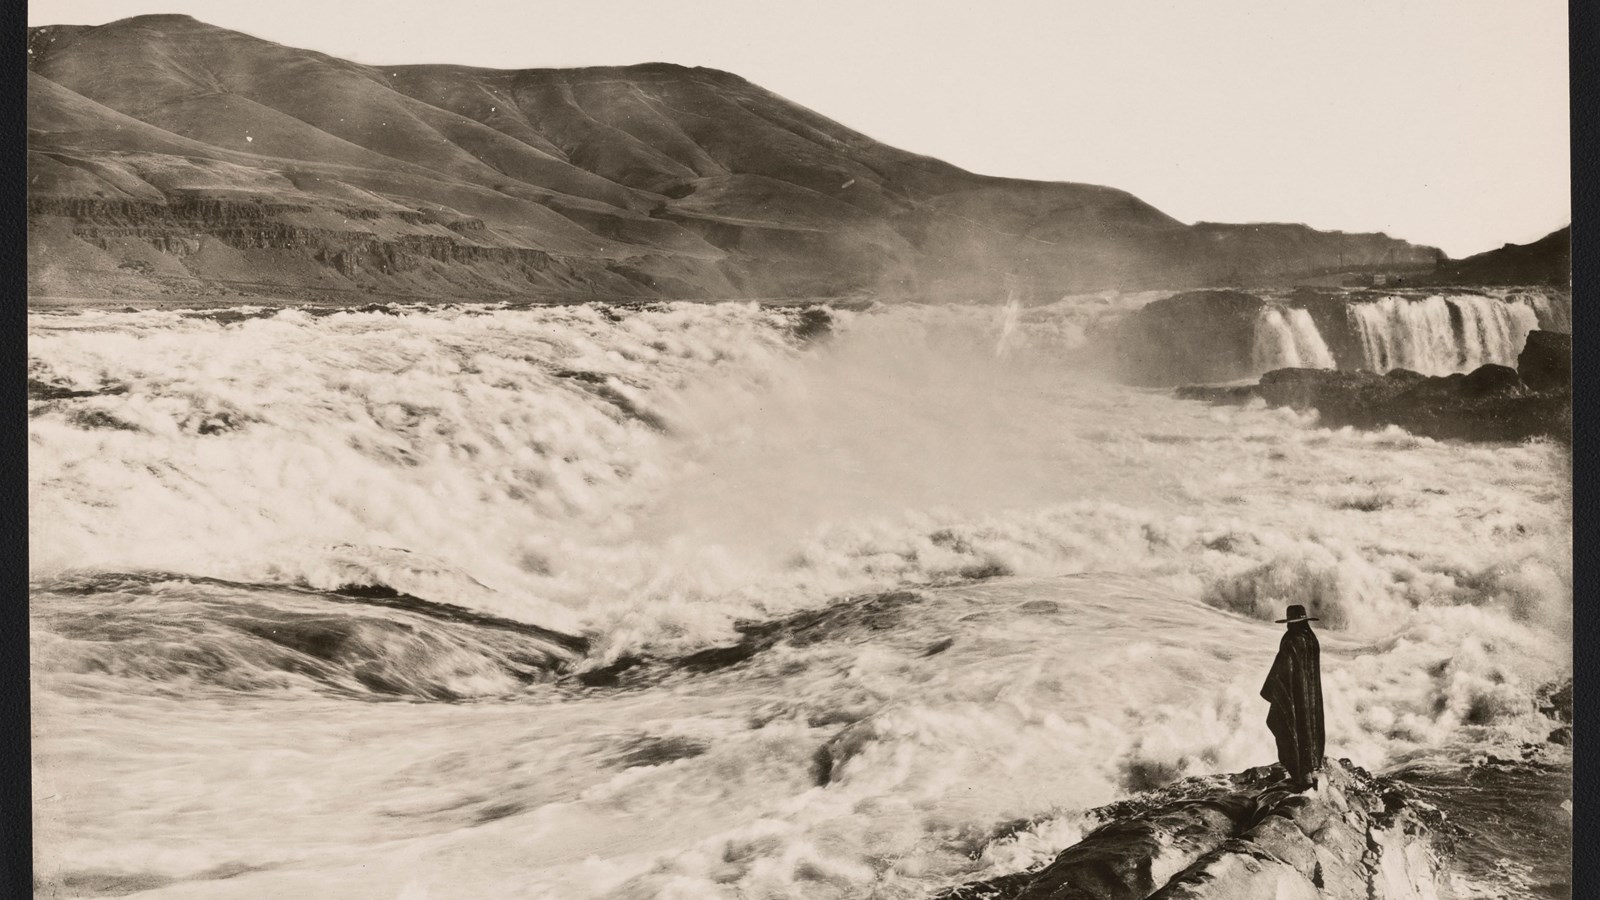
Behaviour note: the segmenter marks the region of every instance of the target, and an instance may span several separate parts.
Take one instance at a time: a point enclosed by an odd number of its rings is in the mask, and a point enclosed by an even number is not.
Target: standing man
[[[1311,787],[1311,774],[1322,767],[1324,751],[1324,722],[1320,682],[1319,643],[1308,623],[1318,619],[1308,616],[1302,605],[1289,605],[1286,619],[1276,621],[1288,626],[1260,695],[1271,704],[1266,723],[1276,739],[1279,760],[1297,791]]]

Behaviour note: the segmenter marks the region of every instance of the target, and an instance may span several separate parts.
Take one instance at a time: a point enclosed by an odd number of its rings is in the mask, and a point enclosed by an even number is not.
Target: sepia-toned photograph
[[[532,0],[34,0],[26,34],[26,617],[33,896],[154,900],[1563,900],[1573,897],[1573,296],[1568,5],[1557,0],[991,2]]]

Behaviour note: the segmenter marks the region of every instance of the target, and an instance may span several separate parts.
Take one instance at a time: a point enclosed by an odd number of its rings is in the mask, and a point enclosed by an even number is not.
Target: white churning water
[[[1531,701],[1538,686],[1571,673],[1570,455],[1557,444],[1460,445],[1387,432],[1330,431],[1289,410],[1212,407],[1107,382],[1087,361],[1093,324],[1133,302],[1096,296],[1039,308],[901,306],[835,314],[830,338],[800,338],[801,313],[742,304],[338,312],[96,313],[30,315],[30,539],[37,873],[41,891],[179,897],[908,897],[1045,860],[1083,828],[1082,810],[1169,778],[1270,762],[1273,752],[1257,690],[1275,648],[1283,605],[1309,603],[1322,618],[1330,752],[1371,768],[1509,752],[1550,729]],[[546,629],[586,636],[590,669],[634,653],[665,660],[737,641],[736,621],[769,622],[807,610],[829,614],[735,668],[705,673],[670,666],[637,689],[603,690],[551,679]],[[1322,359],[1293,314],[1279,318],[1302,365]],[[1503,352],[1484,308],[1480,356]],[[915,593],[847,607],[844,597],[895,590]],[[368,600],[329,591],[364,584]]]

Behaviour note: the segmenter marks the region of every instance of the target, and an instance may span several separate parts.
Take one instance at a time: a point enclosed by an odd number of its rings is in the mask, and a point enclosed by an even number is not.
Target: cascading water
[[[1505,302],[1524,305],[1533,311],[1540,329],[1566,333],[1571,333],[1571,301],[1570,294],[1558,292],[1553,296],[1549,293],[1539,290],[1520,290],[1500,295]]]
[[[1259,373],[1279,368],[1336,368],[1335,360],[1309,313],[1303,309],[1292,309],[1274,305],[1262,311],[1256,326],[1253,362]]]
[[[1402,367],[1432,376],[1471,370],[1488,363],[1513,366],[1528,332],[1539,327],[1537,311],[1528,304],[1472,295],[1445,298],[1437,295],[1421,299],[1387,297],[1377,301],[1352,304],[1349,313],[1356,325],[1368,370],[1383,372]]]
[[[1469,371],[1487,363],[1514,366],[1530,329],[1570,333],[1570,295],[1560,291],[1518,290],[1440,295],[1307,290],[1290,292],[1197,291],[1151,299],[1136,308],[1112,304],[1084,335],[1112,350],[1119,377],[1133,384],[1161,385],[1252,380],[1273,369],[1295,367],[1374,371],[1383,374],[1400,367],[1435,376]]]
[[[1563,298],[1555,300],[1538,291],[1500,295],[1477,294],[1418,296],[1394,295],[1375,300],[1355,299],[1346,302],[1343,318],[1347,329],[1343,335],[1323,334],[1309,310],[1274,301],[1264,308],[1256,321],[1251,362],[1255,374],[1286,367],[1335,368],[1342,364],[1329,345],[1343,336],[1354,354],[1341,365],[1383,373],[1399,367],[1430,375],[1467,372],[1489,363],[1514,367],[1528,332],[1537,329],[1568,331],[1570,327],[1569,303]]]

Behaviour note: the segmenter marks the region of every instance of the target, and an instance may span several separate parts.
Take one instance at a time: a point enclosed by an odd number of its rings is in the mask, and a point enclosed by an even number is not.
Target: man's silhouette
[[[1311,787],[1311,774],[1321,768],[1324,752],[1324,722],[1320,684],[1319,643],[1308,623],[1317,619],[1308,616],[1303,605],[1290,605],[1285,619],[1277,621],[1288,625],[1276,658],[1260,694],[1271,704],[1266,723],[1276,739],[1279,759],[1297,790]]]

